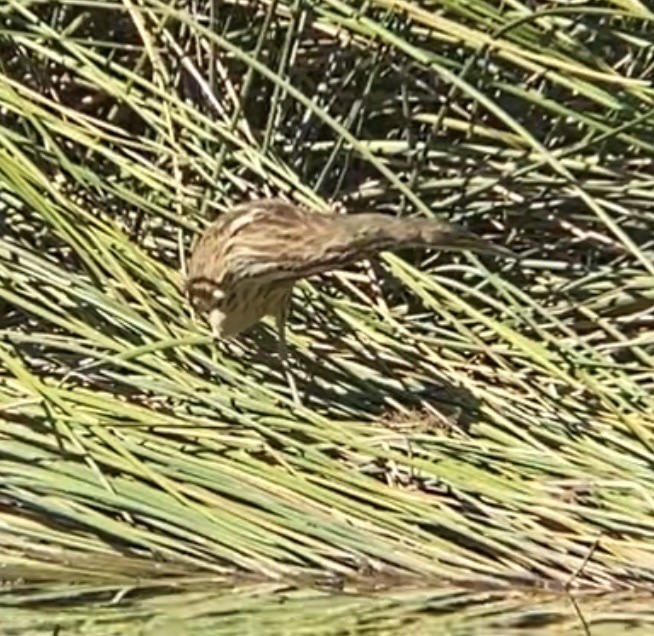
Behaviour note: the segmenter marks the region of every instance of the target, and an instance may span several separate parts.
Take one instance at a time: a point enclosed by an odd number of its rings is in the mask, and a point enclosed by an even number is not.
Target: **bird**
[[[239,203],[210,223],[195,245],[188,261],[183,291],[195,313],[207,316],[214,337],[223,340],[235,337],[249,329],[266,316],[274,316],[278,339],[278,353],[293,400],[297,404],[301,404],[294,378],[289,368],[286,329],[293,286],[300,279],[344,267],[382,252],[409,247],[424,247],[461,251],[469,250],[507,258],[518,258],[512,251],[489,242],[453,224],[432,218],[416,217],[396,217],[377,212],[346,214],[324,214],[274,197]]]

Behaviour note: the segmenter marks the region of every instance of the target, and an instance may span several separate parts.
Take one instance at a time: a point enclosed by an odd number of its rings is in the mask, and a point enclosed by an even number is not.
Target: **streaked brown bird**
[[[439,220],[419,218],[397,218],[378,213],[343,215],[320,214],[277,199],[263,199],[238,205],[211,224],[197,243],[188,264],[185,292],[196,313],[206,314],[215,336],[219,338],[230,338],[248,329],[267,315],[275,316],[279,339],[279,353],[294,401],[300,402],[293,376],[289,371],[285,327],[293,284],[300,279],[345,266],[383,251],[418,246],[460,251],[468,250],[515,258],[509,250],[494,245],[462,229]]]

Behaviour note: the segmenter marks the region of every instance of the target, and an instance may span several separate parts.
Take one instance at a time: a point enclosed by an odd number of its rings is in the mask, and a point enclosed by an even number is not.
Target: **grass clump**
[[[216,575],[305,580],[323,576],[405,582],[444,581],[610,589],[653,586],[654,344],[653,90],[651,83],[653,14],[642,4],[475,3],[339,2],[64,2],[7,4],[0,17],[0,554],[11,570],[88,581],[150,575],[155,564],[163,578]],[[325,211],[334,206],[444,216],[522,254],[519,268],[477,257],[408,253],[309,281],[295,294],[289,339],[309,397],[304,408],[292,407],[269,330],[259,328],[231,350],[212,344],[205,324],[192,320],[178,287],[186,253],[206,222],[246,197],[278,195]]]

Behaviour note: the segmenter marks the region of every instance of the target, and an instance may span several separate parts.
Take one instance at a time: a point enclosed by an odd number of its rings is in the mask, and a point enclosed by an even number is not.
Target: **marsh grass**
[[[215,575],[294,580],[313,576],[488,584],[611,589],[654,588],[654,396],[654,215],[653,36],[654,16],[643,3],[525,3],[293,2],[8,2],[0,15],[0,281],[0,548],[2,563],[15,572],[111,581],[159,568],[172,579]],[[239,200],[277,194],[326,212],[331,206],[445,216],[523,255],[519,266],[463,255],[408,252],[303,283],[295,294],[289,339],[307,397],[304,408],[292,406],[267,326],[228,346],[212,344],[206,324],[193,320],[178,289],[185,255],[204,224]]]
[[[153,582],[140,588],[132,586],[91,585],[77,586],[50,584],[37,590],[23,590],[0,600],[3,611],[3,628],[14,633],[83,633],[95,636],[128,633],[154,634],[161,631],[185,634],[220,634],[265,633],[269,634],[308,633],[330,634],[352,632],[367,634],[393,634],[404,629],[414,633],[522,633],[535,630],[543,634],[612,634],[620,628],[637,633],[646,633],[652,628],[651,595],[582,593],[576,599],[553,593],[532,594],[514,590],[478,590],[447,586],[434,590],[395,588],[368,589],[360,587],[336,591],[325,585],[302,590],[279,582],[247,583],[228,587],[215,578],[170,586]]]

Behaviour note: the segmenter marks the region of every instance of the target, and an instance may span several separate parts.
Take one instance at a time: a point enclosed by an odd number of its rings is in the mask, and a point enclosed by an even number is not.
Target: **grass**
[[[156,568],[163,581],[242,576],[283,581],[329,576],[413,584],[442,583],[617,590],[654,588],[654,526],[652,488],[654,457],[654,273],[652,36],[653,15],[643,4],[457,3],[339,2],[177,3],[135,2],[8,3],[1,15],[0,68],[0,553],[4,566],[26,579],[120,582]],[[262,326],[231,347],[212,344],[206,324],[192,318],[179,290],[185,256],[203,225],[239,200],[277,194],[325,213],[332,206],[447,217],[523,255],[519,268],[474,256],[408,252],[302,283],[295,296],[289,339],[307,397],[305,408],[294,407],[286,389],[271,330]]]
[[[146,635],[163,629],[177,633],[210,634],[240,634],[244,632],[289,633],[289,625],[293,624],[292,633],[340,633],[354,630],[358,633],[391,634],[401,629],[409,629],[414,633],[460,633],[492,630],[509,634],[535,628],[541,633],[578,634],[581,627],[595,634],[613,634],[617,625],[646,630],[651,624],[651,598],[647,595],[619,594],[613,595],[583,594],[575,601],[550,593],[530,598],[530,606],[526,609],[524,595],[496,590],[478,591],[447,587],[435,590],[393,588],[378,590],[353,589],[338,593],[326,584],[316,589],[297,589],[277,582],[259,583],[244,583],[233,589],[221,590],[219,581],[209,579],[181,589],[155,585],[135,598],[131,598],[132,589],[88,585],[72,594],[70,587],[51,583],[37,593],[14,594],[2,604],[5,629],[51,634],[53,629],[71,633],[82,632],[95,635],[121,634],[137,628]],[[77,596],[84,598],[84,608],[69,606]],[[40,608],[38,615],[29,606],[37,603]]]

